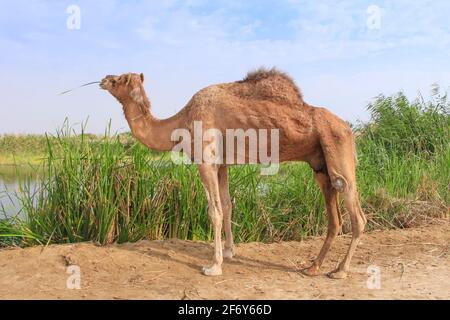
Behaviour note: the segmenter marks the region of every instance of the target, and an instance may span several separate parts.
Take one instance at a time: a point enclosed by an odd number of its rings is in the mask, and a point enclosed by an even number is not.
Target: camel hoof
[[[209,276],[217,276],[222,275],[222,267],[215,264],[214,265],[202,268],[203,274]]]
[[[225,258],[229,258],[229,259],[233,258],[235,254],[234,255],[234,250],[232,249],[224,249],[223,253],[223,257]]]
[[[328,273],[328,277],[332,279],[345,279],[347,277],[347,273],[346,271],[336,270],[335,271]]]
[[[319,272],[320,268],[314,265],[310,266],[312,267],[306,268],[301,270],[302,274],[309,276],[315,276],[319,275]]]

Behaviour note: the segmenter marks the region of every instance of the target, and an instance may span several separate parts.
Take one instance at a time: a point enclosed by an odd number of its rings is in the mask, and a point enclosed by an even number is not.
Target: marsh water
[[[21,216],[21,206],[20,201],[21,187],[26,186],[32,190],[36,188],[41,169],[28,165],[17,166],[13,165],[0,165],[0,219],[7,217],[17,216],[15,215]]]

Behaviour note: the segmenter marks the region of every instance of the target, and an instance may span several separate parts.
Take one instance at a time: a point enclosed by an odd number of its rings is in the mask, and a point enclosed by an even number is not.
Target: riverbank
[[[0,135],[0,165],[6,166],[7,165],[16,165],[41,164],[47,157],[48,150],[47,137],[44,135],[36,135],[32,134],[24,135],[19,135],[7,134],[5,135]]]
[[[44,135],[32,134],[5,134],[0,136],[0,165],[5,166],[13,166],[17,165],[21,166],[34,165],[38,165],[44,163],[48,158],[49,145],[55,144],[58,139],[58,135],[42,134]],[[101,136],[90,134],[82,134],[83,138],[93,142],[102,140]],[[71,138],[74,139],[81,139],[81,135],[76,135]]]

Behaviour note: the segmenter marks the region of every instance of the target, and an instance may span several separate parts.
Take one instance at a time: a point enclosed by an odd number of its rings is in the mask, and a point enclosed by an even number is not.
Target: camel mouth
[[[108,90],[112,88],[113,84],[115,81],[116,76],[110,75],[108,75],[100,81],[99,87],[104,90]]]
[[[103,79],[102,79],[99,85],[100,88],[104,90],[108,90],[110,89],[112,85],[109,79],[105,78]]]

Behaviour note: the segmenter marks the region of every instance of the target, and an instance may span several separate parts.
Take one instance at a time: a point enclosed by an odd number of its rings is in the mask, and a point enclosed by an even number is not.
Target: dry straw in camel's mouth
[[[60,93],[59,94],[59,95],[63,95],[73,91],[80,88],[94,84],[99,84],[102,82],[98,81],[93,81],[95,82],[90,82],[82,85],[78,87],[64,91]]]

